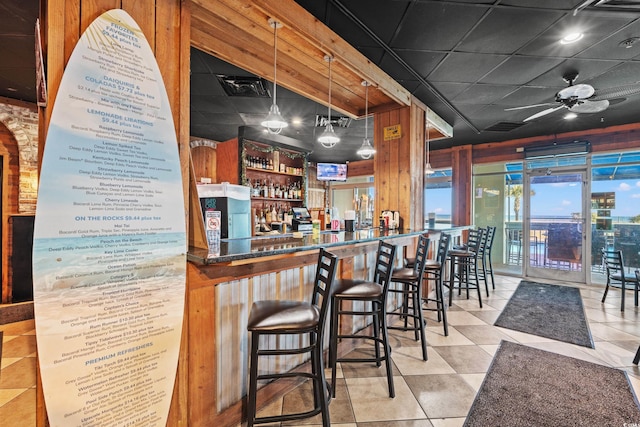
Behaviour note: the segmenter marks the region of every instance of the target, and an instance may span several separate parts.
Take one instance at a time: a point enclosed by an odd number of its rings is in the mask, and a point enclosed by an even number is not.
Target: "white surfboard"
[[[47,412],[51,426],[165,426],[175,380],[184,309],[186,261],[186,238],[182,180],[176,135],[166,90],[151,48],[136,22],[123,10],[116,9],[104,13],[87,28],[73,51],[64,74],[53,110],[43,157],[35,222],[33,258],[34,298],[38,353]]]

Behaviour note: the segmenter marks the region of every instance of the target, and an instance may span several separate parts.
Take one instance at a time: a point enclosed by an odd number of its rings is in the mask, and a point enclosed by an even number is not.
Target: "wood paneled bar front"
[[[419,235],[425,233],[433,234],[432,240],[437,240],[439,233],[445,231],[458,235],[468,227],[453,227],[444,229],[408,231],[369,229],[352,232],[324,232],[316,236],[310,234],[298,239],[288,235],[222,241],[219,254],[211,255],[208,250],[191,248],[189,255],[187,296],[189,380],[189,426],[228,426],[240,423],[244,416],[244,398],[246,394],[249,363],[249,337],[245,327],[253,301],[268,299],[299,300],[309,299],[313,285],[318,249],[322,247],[336,254],[340,259],[337,277],[348,278],[372,278],[378,241],[382,239],[398,246],[400,254],[403,247],[412,252]],[[258,397],[258,404],[261,408],[296,385],[291,382],[286,384],[273,383],[261,388]],[[269,368],[286,369],[303,369],[306,361],[297,356],[288,356],[273,360]],[[342,324],[341,328],[355,332],[368,326],[355,318],[352,324]],[[339,351],[343,353],[350,350],[350,342],[344,340]],[[399,306],[400,300],[390,300],[389,310]],[[401,266],[402,258],[399,254],[396,263]],[[272,345],[288,345],[284,340]],[[324,348],[328,348],[328,337]]]

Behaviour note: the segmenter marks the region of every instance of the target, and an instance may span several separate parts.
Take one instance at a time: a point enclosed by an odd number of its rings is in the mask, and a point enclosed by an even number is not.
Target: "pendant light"
[[[318,138],[318,142],[320,142],[323,147],[328,148],[333,148],[339,141],[340,143],[340,139],[335,133],[331,121],[331,62],[335,59],[327,54],[323,59],[329,63],[329,80],[328,101],[329,99],[328,108],[328,120],[325,129],[322,134]]]
[[[277,29],[282,27],[282,24],[271,17],[268,21],[269,25],[274,29],[274,64],[273,95],[272,99],[273,101],[269,113],[265,119],[261,124],[263,127],[267,128],[268,132],[274,134],[279,134],[288,124],[281,115],[276,102],[277,82],[276,74],[277,72]]]
[[[429,129],[430,127],[430,123],[428,117],[428,110],[425,117],[426,119],[426,124],[425,128],[426,134],[426,163],[425,167],[424,172],[427,175],[431,175],[435,173],[433,169],[430,164],[429,156],[430,148],[430,133]]]
[[[356,153],[363,159],[370,159],[375,152],[376,152],[369,140],[367,134],[368,136],[368,87],[372,84],[367,81],[362,81],[361,85],[365,86],[365,137],[362,145]]]

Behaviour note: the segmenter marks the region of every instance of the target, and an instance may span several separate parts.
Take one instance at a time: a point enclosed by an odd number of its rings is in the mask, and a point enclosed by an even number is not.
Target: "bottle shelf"
[[[258,168],[249,167],[245,167],[247,171],[252,171],[265,173],[281,175],[287,176],[298,177],[302,177],[302,175],[300,174],[290,173],[286,172],[282,172],[274,170]]]
[[[303,202],[303,200],[301,199],[280,198],[278,198],[262,197],[258,196],[251,196],[251,200],[260,201],[272,201],[293,202]]]

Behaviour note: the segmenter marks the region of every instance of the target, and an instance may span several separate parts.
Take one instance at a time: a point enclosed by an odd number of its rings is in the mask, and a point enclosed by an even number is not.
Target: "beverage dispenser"
[[[220,238],[242,238],[251,237],[251,213],[250,190],[248,187],[231,184],[226,182],[219,184],[201,184],[197,185],[199,199],[203,215],[206,221],[207,212],[216,211],[220,211]]]

